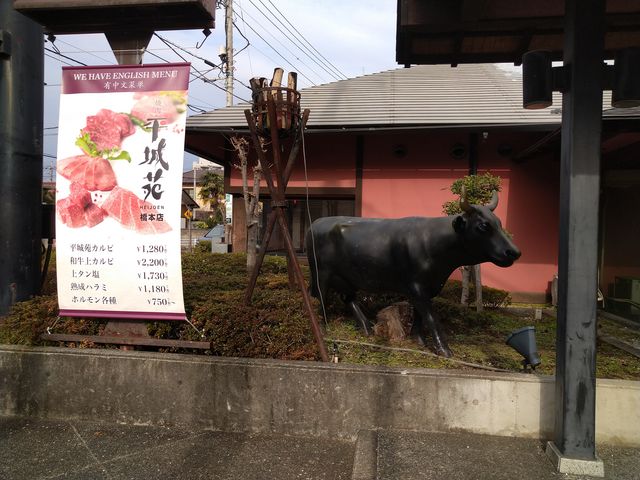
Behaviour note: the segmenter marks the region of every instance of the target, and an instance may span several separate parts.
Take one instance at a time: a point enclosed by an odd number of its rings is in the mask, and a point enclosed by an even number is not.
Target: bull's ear
[[[454,230],[458,233],[460,233],[464,230],[466,222],[462,215],[457,215],[452,222]]]

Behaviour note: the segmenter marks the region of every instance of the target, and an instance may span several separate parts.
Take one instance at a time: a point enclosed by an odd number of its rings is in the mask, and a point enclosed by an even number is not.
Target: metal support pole
[[[105,35],[110,45],[119,65],[123,65],[130,64],[135,65],[142,64],[143,56],[153,34],[153,31],[147,31],[141,29],[133,31],[116,31],[106,32]],[[129,339],[135,338],[142,339],[149,337],[148,331],[144,322],[134,320],[110,319],[101,334],[105,336],[121,337]],[[121,350],[134,350],[134,342],[119,346]],[[190,246],[191,244],[191,220],[189,220],[189,226]]]
[[[0,226],[0,251],[0,313],[5,313],[13,302],[25,300],[36,294],[39,290],[41,245],[42,147],[44,75],[43,31],[41,26],[14,10],[12,0],[0,0]]]
[[[600,185],[600,155],[603,75],[605,0],[567,0],[565,4],[565,27],[564,64],[569,82],[563,96],[561,164],[558,313],[555,406],[555,436],[546,449],[550,456],[555,458],[562,473],[562,459],[597,464],[591,475],[604,474],[595,458],[595,403],[596,317],[598,221],[598,208]]]
[[[226,98],[226,106],[233,106],[233,80],[234,74],[233,70],[234,66],[233,51],[233,0],[226,0],[225,19],[225,31],[226,43],[225,47],[226,55],[226,78],[225,82]]]

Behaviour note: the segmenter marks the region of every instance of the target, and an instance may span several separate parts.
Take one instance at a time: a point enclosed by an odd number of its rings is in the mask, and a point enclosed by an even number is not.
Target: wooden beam
[[[59,334],[43,334],[40,339],[53,342],[75,342],[79,343],[86,342],[117,345],[144,346],[170,348],[179,348],[209,350],[211,349],[211,342],[162,339],[150,337],[131,337],[113,336],[91,335]]]
[[[514,162],[518,163],[529,157],[533,155],[556,138],[560,137],[561,132],[561,128],[555,130],[546,134],[540,139],[528,147],[513,155],[511,158]]]
[[[602,341],[618,348],[639,358],[640,358],[640,349],[634,346],[615,337],[608,336],[604,335],[599,335],[598,338]]]
[[[640,132],[623,132],[614,134],[603,140],[602,145],[602,153],[606,155],[617,151],[628,146],[635,144],[640,142]]]

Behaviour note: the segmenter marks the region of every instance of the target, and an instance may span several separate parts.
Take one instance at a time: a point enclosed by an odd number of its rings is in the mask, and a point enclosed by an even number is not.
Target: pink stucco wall
[[[497,214],[524,254],[514,266],[504,269],[488,264],[483,267],[483,283],[517,293],[516,298],[542,300],[557,269],[558,243],[559,164],[551,155],[534,157],[518,164],[497,153],[499,145],[510,145],[516,153],[540,139],[541,133],[490,130],[486,140],[480,136],[478,150],[479,172],[490,171],[504,180]],[[396,218],[406,216],[442,216],[442,203],[453,198],[449,190],[450,183],[468,173],[468,158],[454,160],[449,152],[455,143],[468,145],[469,134],[465,132],[431,132],[363,133],[362,217]],[[635,185],[622,188],[607,189],[602,196],[604,229],[602,257],[600,267],[600,285],[606,295],[616,276],[640,277],[640,256],[637,245],[640,238],[640,189]],[[329,134],[319,133],[307,134],[305,140],[308,184],[311,196],[323,196],[326,188],[346,190],[345,196],[353,198],[356,187],[356,134],[346,132]],[[191,134],[187,139],[200,151],[207,151],[219,158],[230,158],[221,136]],[[290,183],[291,187],[306,187],[303,158],[301,154]],[[620,158],[603,158],[603,168],[610,168],[609,163],[637,157],[637,151],[621,150]],[[235,169],[231,169],[231,187],[241,186],[240,173]],[[405,155],[397,155],[398,150],[405,150]]]
[[[530,297],[542,299],[557,268],[558,202],[558,164],[547,158],[531,160],[522,164],[516,164],[497,153],[497,146],[508,142],[516,151],[532,143],[531,137],[525,134],[506,134],[497,132],[489,134],[486,140],[481,137],[478,150],[479,172],[489,171],[503,179],[499,205],[496,211],[506,229],[513,234],[514,240],[523,252],[521,259],[507,270],[490,264],[483,265],[483,284],[523,294],[534,294]],[[442,203],[454,198],[448,189],[452,182],[468,173],[468,159],[454,160],[449,153],[455,143],[467,144],[468,135],[463,133],[429,133],[398,136],[365,136],[362,205],[362,216],[369,217],[396,218],[415,215],[426,216],[442,216]],[[396,144],[404,144],[407,154],[400,158],[392,154]]]
[[[550,157],[539,157],[517,164],[497,153],[498,145],[509,144],[516,152],[534,143],[541,134],[491,131],[485,140],[480,136],[478,150],[479,172],[490,171],[504,180],[497,213],[523,253],[521,259],[512,267],[503,269],[487,263],[483,268],[483,283],[517,293],[516,298],[541,301],[548,291],[550,282],[557,269],[559,164]],[[450,183],[468,173],[468,157],[455,161],[449,152],[455,143],[468,145],[469,133],[431,132],[421,133],[363,133],[362,217],[396,218],[406,216],[442,216],[442,203],[453,198],[449,190]],[[346,132],[342,134],[308,134],[305,139],[308,185],[312,196],[318,194],[322,188],[346,188],[352,193],[356,186],[356,135]],[[302,187],[306,185],[303,158],[301,154],[291,180],[290,187]],[[232,168],[230,182],[232,187],[241,186],[240,173]],[[404,156],[395,155],[400,145],[406,152]]]
[[[355,154],[356,144],[355,137],[350,135],[334,135],[330,136],[313,134],[305,136],[304,149],[300,148],[300,153],[289,183],[288,187],[331,188],[355,188]],[[231,172],[230,184],[235,187],[242,186],[241,173],[234,168]],[[306,159],[306,175],[305,172],[305,157]]]

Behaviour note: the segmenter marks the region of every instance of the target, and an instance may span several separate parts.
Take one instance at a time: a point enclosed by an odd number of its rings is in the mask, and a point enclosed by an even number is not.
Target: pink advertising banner
[[[189,70],[189,63],[156,65],[77,67],[63,68],[56,171],[56,248],[58,299],[61,316],[185,320],[182,284],[180,246],[182,174]]]

